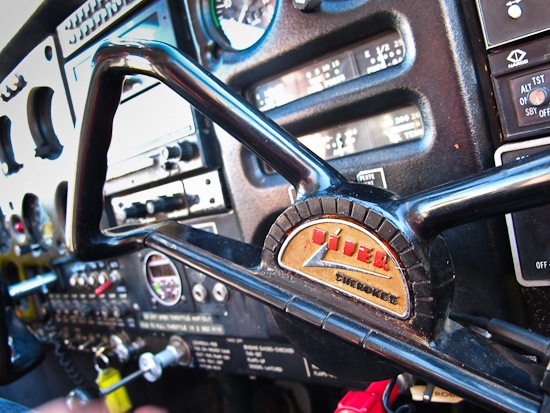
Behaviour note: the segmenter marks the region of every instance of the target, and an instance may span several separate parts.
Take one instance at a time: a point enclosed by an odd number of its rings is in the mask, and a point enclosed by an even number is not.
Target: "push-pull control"
[[[99,286],[94,289],[95,296],[100,296],[104,294],[121,281],[121,276],[120,272],[116,269],[112,269],[108,274],[106,272],[102,271],[99,276]]]
[[[140,355],[138,364],[140,369],[125,377],[113,385],[105,389],[100,389],[100,395],[103,397],[122,387],[138,378],[142,376],[150,382],[154,382],[161,378],[164,370],[167,367],[180,365],[181,366],[188,366],[191,362],[192,358],[191,347],[185,340],[177,336],[173,336],[166,348],[158,353],[154,354],[147,352]]]
[[[157,199],[150,201],[146,202],[146,208],[149,215],[153,215],[157,213],[166,213],[182,209],[187,208],[191,205],[197,202],[197,196],[191,196],[184,194],[178,194],[180,195],[166,196],[162,196]]]
[[[181,161],[188,162],[192,160],[197,156],[199,152],[198,147],[195,143],[187,141],[183,141],[175,144],[165,146],[161,149],[160,154],[161,159],[166,163],[177,162]]]
[[[131,218],[141,218],[146,216],[147,214],[147,208],[145,204],[139,203],[136,202],[129,206],[125,208],[122,212],[122,219],[125,220]]]
[[[57,275],[53,273],[45,273],[15,284],[9,286],[8,289],[9,296],[13,299],[20,299],[37,292],[41,292],[45,291],[48,286],[58,280]]]
[[[130,341],[119,335],[115,334],[110,337],[110,345],[114,354],[121,363],[126,363],[138,355],[143,349],[145,345],[145,341],[139,337],[134,341]]]

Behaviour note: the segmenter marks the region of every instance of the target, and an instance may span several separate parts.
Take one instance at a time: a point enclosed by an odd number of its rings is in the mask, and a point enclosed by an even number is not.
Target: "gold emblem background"
[[[329,286],[332,286],[351,295],[401,317],[405,317],[409,312],[408,290],[396,259],[388,249],[384,249],[375,239],[364,230],[353,227],[347,221],[327,220],[313,222],[304,227],[299,227],[290,235],[279,256],[280,263],[286,268]],[[338,269],[322,267],[303,267],[304,263],[308,261],[322,246],[312,242],[312,236],[314,228],[326,231],[326,243],[329,239],[329,234],[335,234],[340,228],[338,251],[329,250],[322,260],[359,268],[391,277],[390,279],[383,278],[351,270]],[[337,272],[394,295],[398,297],[397,306],[388,302],[350,286],[336,281]],[[388,272],[373,265],[376,250],[386,252],[387,258]],[[364,245],[372,249],[370,263],[365,263],[356,259],[359,245]],[[357,243],[355,252],[351,257],[343,254],[345,239]]]

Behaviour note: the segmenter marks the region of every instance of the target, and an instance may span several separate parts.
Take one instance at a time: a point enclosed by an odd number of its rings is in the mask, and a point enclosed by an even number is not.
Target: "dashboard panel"
[[[161,41],[188,56],[258,111],[257,117],[272,120],[357,186],[383,189],[412,201],[416,195],[501,165],[529,160],[548,147],[550,75],[548,72],[550,14],[542,1],[500,3],[485,0],[403,2],[398,0],[90,0],[74,5],[73,11],[40,23],[39,14],[57,7],[48,0],[26,25],[37,24],[36,34],[17,35],[2,53],[2,100],[0,101],[0,274],[6,287],[53,273],[55,280],[12,301],[16,314],[47,349],[46,362],[22,379],[33,383],[48,380],[48,370],[59,357],[64,375],[57,387],[43,386],[29,401],[23,398],[17,382],[0,388],[0,396],[35,406],[65,394],[73,387],[94,383],[97,368],[110,365],[128,375],[141,364],[141,355],[184,341],[190,355],[186,368],[168,369],[161,381],[169,395],[158,394],[161,383],[137,382],[127,386],[134,405],[160,404],[171,411],[284,411],[298,413],[338,411],[345,393],[408,370],[382,350],[367,356],[338,341],[354,341],[350,331],[338,325],[322,334],[285,320],[279,311],[269,307],[274,298],[258,301],[252,292],[217,277],[207,268],[152,247],[97,260],[82,260],[68,246],[78,192],[97,191],[97,188],[77,188],[85,124],[96,103],[89,87],[96,55],[105,40]],[[190,237],[203,231],[205,248],[220,250],[226,262],[246,268],[277,231],[290,233],[277,217],[293,205],[298,209],[305,195],[286,181],[269,155],[264,159],[161,82],[141,74],[124,77],[107,158],[100,229],[115,234],[144,225],[160,228],[169,221],[189,225]],[[545,231],[547,206],[450,226],[427,245],[427,258],[448,280],[433,291],[429,281],[402,277],[406,293],[420,297],[401,320],[425,311],[434,324],[414,339],[413,347],[444,349],[447,358],[476,363],[476,356],[446,343],[437,334],[459,329],[450,321],[449,312],[501,320],[542,336],[549,336],[547,287],[550,283]],[[409,344],[417,326],[413,322],[399,325],[376,299],[388,306],[399,297],[349,278],[346,288],[306,281],[307,276],[292,281],[319,305],[324,304],[323,289],[340,303],[343,296],[380,310],[371,320],[371,309],[356,316],[377,331],[392,327]],[[499,348],[491,370],[506,387],[528,400],[521,411],[535,411],[546,392],[540,384],[545,356],[509,356],[510,350]],[[490,409],[513,411],[517,406],[459,386],[440,372],[400,376],[401,398],[436,402],[431,381],[437,373],[458,394],[442,398],[445,403],[463,397]],[[382,215],[374,228],[379,251],[361,245],[364,261],[382,269],[391,257],[395,266],[409,267],[393,226],[386,240]],[[327,250],[339,251],[339,230],[312,237],[313,244],[324,245],[328,233]],[[353,257],[357,242],[345,239],[342,255]],[[15,43],[28,52],[24,58],[9,58]],[[299,211],[297,222],[305,228],[311,220]],[[503,373],[512,364],[529,373]],[[485,411],[462,400],[464,411]],[[432,411],[433,406],[417,403],[418,411]],[[323,226],[340,212],[325,213]],[[313,312],[301,317],[315,325]],[[370,297],[365,301],[353,291],[360,290]],[[110,137],[96,136],[98,146]],[[452,404],[437,406],[452,412]],[[182,395],[181,386],[192,390]]]

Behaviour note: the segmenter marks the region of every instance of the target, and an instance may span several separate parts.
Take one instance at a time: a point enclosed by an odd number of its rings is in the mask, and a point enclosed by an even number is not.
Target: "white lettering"
[[[525,106],[526,105],[528,101],[527,97],[523,96],[521,98],[520,96],[519,102],[521,106]]]
[[[535,76],[532,78],[533,84],[537,85],[544,84],[545,76],[546,75],[537,75],[539,76]]]
[[[532,88],[532,84],[528,83],[530,84],[521,85],[521,93],[526,93],[530,92]]]
[[[525,112],[526,116],[533,116],[537,114],[537,109],[533,107],[527,107],[529,108],[525,108]]]

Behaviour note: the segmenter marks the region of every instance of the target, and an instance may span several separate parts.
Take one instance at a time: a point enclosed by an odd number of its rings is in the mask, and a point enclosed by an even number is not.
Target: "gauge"
[[[11,238],[5,218],[4,214],[3,214],[1,208],[0,211],[0,253],[7,253],[11,245]]]
[[[169,306],[175,305],[180,301],[182,294],[182,282],[178,271],[173,262],[165,255],[155,252],[151,252],[145,257],[144,264],[144,271],[146,278],[148,289],[156,301],[164,305]]]
[[[210,6],[213,20],[216,27],[221,33],[224,39],[231,48],[235,50],[243,50],[248,48],[258,42],[265,33],[273,18],[275,6],[277,0],[210,0]]]
[[[24,223],[33,243],[39,245],[45,251],[49,250],[52,246],[54,242],[54,228],[53,223],[39,199],[39,198],[32,194],[28,194],[24,197],[22,209]]]

